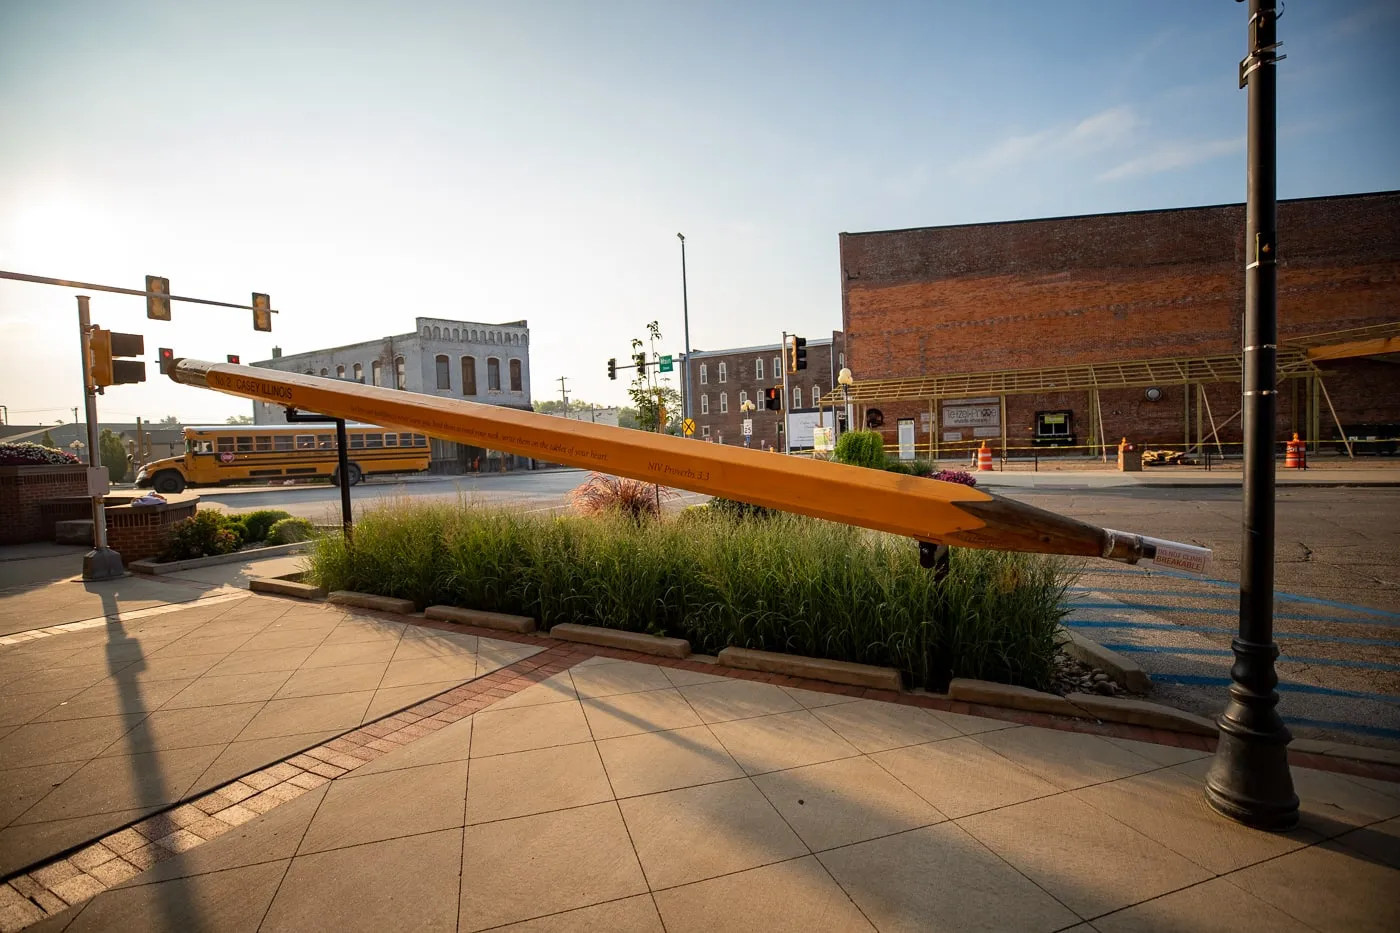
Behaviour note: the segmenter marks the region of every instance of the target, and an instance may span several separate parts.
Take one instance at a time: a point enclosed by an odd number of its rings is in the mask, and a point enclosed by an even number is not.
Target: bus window
[[[237,450],[240,452],[253,452],[254,443],[252,436],[240,436],[236,438]]]
[[[352,434],[350,437],[350,447],[353,449],[364,448],[364,434]]]
[[[217,440],[217,448],[219,452],[232,451],[234,448],[234,437],[219,437]]]
[[[273,435],[274,449],[278,451],[289,451],[293,449],[293,440],[292,436],[283,434]]]
[[[192,453],[199,454],[213,454],[213,445],[211,441],[206,439],[190,439],[188,442],[188,448]]]
[[[414,446],[419,447],[427,447],[428,443],[427,439],[424,435],[417,434],[413,435],[414,441]]]
[[[295,441],[296,449],[301,450],[315,450],[315,440],[313,435],[295,435]]]
[[[383,446],[383,435],[376,433],[374,434],[365,434],[366,441],[364,445],[368,448],[379,448]]]
[[[269,435],[260,435],[256,437],[256,450],[260,452],[266,452],[273,450],[273,438]]]
[[[327,434],[322,435],[317,435],[317,445],[319,449],[334,449],[334,436]]]
[[[384,436],[384,447],[394,447],[398,446],[398,435],[394,433],[386,433]]]

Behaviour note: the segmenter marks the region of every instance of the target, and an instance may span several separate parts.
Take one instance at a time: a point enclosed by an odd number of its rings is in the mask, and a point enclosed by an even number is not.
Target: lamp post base
[[[1280,721],[1277,732],[1259,732],[1230,719],[1230,709],[1220,719],[1221,728],[1214,762],[1207,776],[1205,792],[1208,804],[1220,814],[1252,828],[1273,832],[1283,832],[1295,828],[1299,819],[1299,799],[1294,791],[1287,759],[1287,745],[1291,737]]]
[[[120,554],[111,548],[105,547],[99,547],[87,553],[84,558],[82,579],[92,581],[108,580],[123,577],[126,573]]]

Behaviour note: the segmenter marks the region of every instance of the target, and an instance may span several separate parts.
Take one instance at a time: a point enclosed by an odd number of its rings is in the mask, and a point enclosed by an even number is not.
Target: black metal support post
[[[1239,66],[1241,87],[1248,86],[1248,156],[1244,332],[1243,337],[1243,529],[1239,635],[1231,642],[1235,657],[1229,703],[1217,722],[1220,730],[1216,756],[1206,780],[1206,799],[1215,810],[1241,823],[1264,830],[1281,831],[1297,825],[1299,801],[1293,789],[1286,748],[1292,737],[1277,712],[1275,661],[1279,653],[1273,638],[1275,504],[1274,443],[1276,412],[1277,309],[1276,304],[1276,72],[1277,50],[1275,0],[1249,0],[1249,53]]]
[[[302,413],[291,407],[284,409],[289,423],[323,423],[332,422],[336,425],[338,470],[336,478],[340,489],[343,534],[347,544],[351,543],[353,536],[352,506],[349,481],[348,437],[344,419],[327,417],[323,415]]]

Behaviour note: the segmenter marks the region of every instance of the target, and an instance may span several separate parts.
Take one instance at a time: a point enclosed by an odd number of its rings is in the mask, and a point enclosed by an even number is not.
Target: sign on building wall
[[[942,426],[947,429],[954,429],[984,427],[999,427],[1001,422],[1000,401],[997,397],[959,400],[944,403],[942,409]]]
[[[904,461],[911,461],[915,459],[915,423],[913,419],[900,419],[898,426],[899,460]]]

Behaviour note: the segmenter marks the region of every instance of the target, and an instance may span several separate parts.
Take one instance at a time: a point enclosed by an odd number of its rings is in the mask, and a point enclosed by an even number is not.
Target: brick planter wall
[[[108,546],[119,553],[125,563],[159,556],[166,550],[172,525],[194,515],[197,510],[198,495],[157,505],[144,506],[124,505],[106,508]]]
[[[46,524],[40,510],[40,503],[45,500],[84,495],[87,489],[85,465],[31,465],[27,466],[0,466],[0,544],[18,544],[52,539],[52,519]]]

